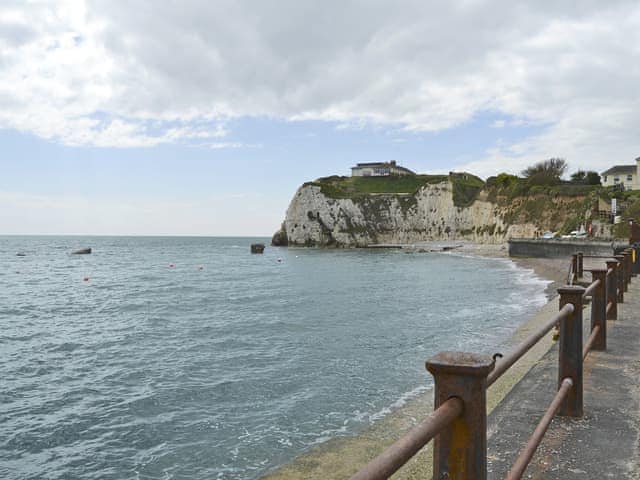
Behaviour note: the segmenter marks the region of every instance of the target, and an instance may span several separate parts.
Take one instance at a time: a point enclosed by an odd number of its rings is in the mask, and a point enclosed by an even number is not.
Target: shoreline
[[[425,417],[433,410],[433,387],[429,386],[426,391],[409,400],[402,406],[353,436],[336,437],[315,446],[260,478],[264,480],[321,479],[341,479],[350,477],[359,467],[363,466]],[[537,277],[550,282],[544,290],[548,302],[518,326],[511,336],[494,347],[507,350],[525,338],[559,308],[554,300],[558,286],[563,285],[568,265],[560,259],[530,258],[509,259],[505,244],[492,245],[465,243],[449,253],[508,260],[519,268],[528,270]],[[501,377],[486,393],[489,414],[554,343],[551,331]],[[430,477],[432,457],[431,443],[422,450],[391,478],[405,480]],[[493,432],[488,432],[489,438]]]

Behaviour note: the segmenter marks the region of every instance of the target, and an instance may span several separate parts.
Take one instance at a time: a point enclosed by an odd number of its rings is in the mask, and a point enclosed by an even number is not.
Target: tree
[[[567,169],[567,165],[565,160],[560,158],[553,158],[539,162],[523,170],[522,174],[527,180],[530,185],[554,185],[560,183],[561,177]]]
[[[588,171],[578,170],[571,175],[570,180],[571,183],[582,185],[600,185],[601,183],[600,175],[594,171]]]
[[[597,172],[593,171],[588,171],[586,174],[587,185],[601,185],[601,177]]]
[[[572,183],[579,184],[583,185],[586,184],[587,179],[587,175],[586,172],[582,170],[579,170],[570,175],[570,182]]]

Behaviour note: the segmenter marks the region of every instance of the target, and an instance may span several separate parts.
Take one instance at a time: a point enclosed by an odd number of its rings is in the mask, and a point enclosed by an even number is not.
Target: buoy
[[[284,260],[282,258],[278,258],[277,261],[279,263],[280,263]]]
[[[175,266],[173,262],[170,262],[169,265],[170,268],[173,268]]]
[[[198,266],[198,270],[203,270],[203,266]]]
[[[83,276],[83,281],[86,282],[88,282],[89,281],[89,277],[85,276],[84,278]]]

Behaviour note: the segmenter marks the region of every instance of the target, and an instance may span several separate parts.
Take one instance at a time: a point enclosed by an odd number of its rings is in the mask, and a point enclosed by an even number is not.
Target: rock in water
[[[78,255],[85,254],[90,254],[92,253],[92,249],[90,248],[84,248],[72,252],[72,254]]]
[[[264,252],[265,246],[264,244],[251,244],[251,253],[257,254],[261,254]]]
[[[281,226],[280,230],[274,233],[271,243],[274,246],[288,246],[288,241],[285,224],[283,223]]]

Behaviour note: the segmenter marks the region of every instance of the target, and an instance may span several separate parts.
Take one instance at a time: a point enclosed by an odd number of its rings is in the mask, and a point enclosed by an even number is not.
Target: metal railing
[[[426,362],[426,367],[435,379],[435,408],[432,414],[394,443],[352,477],[351,480],[386,480],[433,439],[434,443],[433,457],[434,479],[463,480],[487,480],[487,419],[486,390],[555,327],[559,325],[558,390],[539,423],[506,477],[509,480],[521,479],[554,416],[582,417],[583,413],[583,361],[593,350],[606,350],[607,320],[617,320],[618,304],[624,301],[624,294],[631,279],[631,252],[629,248],[620,255],[613,257],[586,257],[591,258],[606,258],[606,268],[589,269],[593,281],[586,287],[570,284],[558,289],[560,310],[507,354],[491,356],[461,352],[440,352]],[[579,282],[584,275],[583,260],[585,255],[577,254],[572,257],[571,282]],[[583,346],[583,302],[591,300],[590,334]]]

